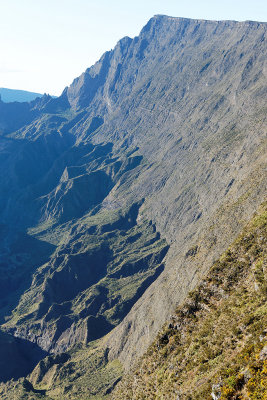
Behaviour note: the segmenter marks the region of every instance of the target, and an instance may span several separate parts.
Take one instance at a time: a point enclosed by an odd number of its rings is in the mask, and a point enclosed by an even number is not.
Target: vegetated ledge
[[[178,308],[172,318],[159,334],[142,359],[135,367],[117,386],[112,395],[112,399],[156,399],[203,400],[250,399],[254,400],[267,398],[267,278],[266,270],[267,218],[267,202],[260,207],[259,212],[246,227],[238,238],[213,266],[207,276],[195,290],[191,292],[186,302]]]

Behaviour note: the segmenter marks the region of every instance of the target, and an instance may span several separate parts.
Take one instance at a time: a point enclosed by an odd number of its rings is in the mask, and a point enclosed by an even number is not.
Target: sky
[[[267,21],[267,0],[120,0],[0,0],[0,87],[26,90],[54,95],[60,95],[64,88],[68,85],[87,68],[96,62],[104,52],[114,47],[119,39],[125,36],[135,37],[145,24],[154,14],[163,14],[178,17],[219,20],[229,19],[241,21],[248,20]]]

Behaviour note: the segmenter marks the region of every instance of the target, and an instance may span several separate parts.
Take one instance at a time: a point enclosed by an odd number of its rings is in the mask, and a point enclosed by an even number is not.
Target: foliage
[[[113,395],[113,399],[185,399],[190,400],[211,399],[212,387],[217,385],[222,400],[239,399],[259,400],[267,398],[266,369],[266,360],[260,358],[260,353],[267,341],[267,333],[264,329],[267,325],[266,287],[267,279],[266,273],[267,211],[267,203],[260,208],[259,212],[233,244],[214,265],[206,277],[190,295],[184,305],[178,308],[175,314],[159,335],[135,369],[125,377],[117,387]]]

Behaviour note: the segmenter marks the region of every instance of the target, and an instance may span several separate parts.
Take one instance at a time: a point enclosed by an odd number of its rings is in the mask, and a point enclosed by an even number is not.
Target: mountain
[[[34,100],[38,97],[42,97],[44,95],[43,94],[32,92],[21,90],[10,89],[4,88],[0,88],[0,94],[2,101],[6,103],[13,102],[29,102]]]
[[[104,398],[110,395],[122,375],[135,365],[177,307],[185,302],[189,293],[197,287],[220,256],[238,236],[266,197],[266,46],[267,24],[258,22],[213,21],[193,20],[159,15],[152,18],[142,30],[139,36],[132,39],[126,37],[65,89],[59,98],[44,97],[29,103],[0,103],[1,152],[0,205],[1,236],[0,249],[0,319],[3,341],[10,336],[20,339],[21,346],[32,343],[48,355],[32,368],[32,359],[26,365],[32,372],[19,376],[17,381],[3,382],[0,386],[1,398],[41,397],[75,399]]]
[[[237,239],[215,263],[205,278],[190,294],[184,304],[180,306],[149,348],[136,370],[124,378],[113,394],[112,399],[120,400],[141,398],[150,399],[161,398],[178,399],[234,399],[265,399],[267,392],[267,331],[262,329],[267,326],[266,302],[267,298],[267,279],[265,262],[267,254],[267,204],[265,203]]]

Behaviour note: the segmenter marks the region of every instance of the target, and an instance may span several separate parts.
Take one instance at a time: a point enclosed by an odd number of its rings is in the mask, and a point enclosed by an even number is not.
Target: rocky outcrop
[[[29,291],[21,299],[15,311],[15,315],[5,324],[5,329],[17,336],[31,341],[38,344],[43,350],[57,353],[68,350],[78,343],[86,344],[103,336],[112,330],[117,323],[122,320],[137,300],[164,270],[164,259],[169,247],[156,231],[154,226],[148,222],[137,223],[138,212],[141,204],[135,204],[120,215],[115,215],[108,225],[104,215],[102,221],[98,215],[98,225],[91,225],[94,220],[93,216],[82,225],[80,221],[67,232],[68,240],[64,245],[59,246],[46,265],[36,271]],[[31,309],[26,307],[30,301]]]
[[[155,15],[135,39],[125,38],[69,86],[58,99],[43,98],[27,106],[22,119],[13,119],[3,112],[5,127],[0,163],[3,172],[0,179],[2,236],[0,247],[5,273],[16,282],[15,291],[2,299],[1,314],[9,332],[33,341],[49,351],[66,351],[70,346],[87,343],[110,331],[105,343],[111,365],[119,359],[127,369],[144,352],[168,317],[205,275],[214,261],[238,234],[266,195],[266,127],[265,120],[267,23],[223,21],[204,21]],[[40,245],[29,246],[29,237]],[[38,249],[48,249],[40,257]],[[17,110],[10,104],[10,114]]]
[[[138,398],[153,399],[157,398],[184,399],[204,399],[251,398],[255,397],[262,398],[267,395],[266,374],[266,332],[265,328],[267,320],[266,304],[267,292],[267,278],[265,261],[267,253],[267,203],[265,202],[259,209],[257,214],[244,229],[235,242],[223,253],[200,283],[187,297],[184,303],[178,307],[139,362],[125,376],[112,395],[112,399],[125,400]]]

